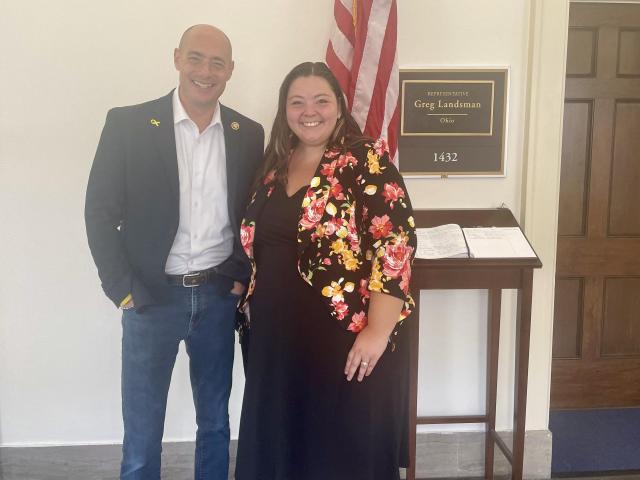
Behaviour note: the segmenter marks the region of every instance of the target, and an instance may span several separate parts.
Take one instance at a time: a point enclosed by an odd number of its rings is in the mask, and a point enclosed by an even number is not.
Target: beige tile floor
[[[51,447],[43,448],[0,448],[0,480],[118,480],[121,446],[106,446]],[[172,443],[164,446],[163,457],[162,478],[168,480],[193,480],[193,443]],[[636,474],[580,477],[586,480],[640,480],[640,475],[637,471]],[[563,477],[562,480],[573,480],[573,478]],[[231,470],[229,479],[234,478]],[[232,452],[232,464],[234,461],[234,452]],[[460,476],[455,480],[463,480]]]
[[[121,445],[107,446],[49,447],[45,448],[0,448],[0,480],[117,480],[119,476],[119,467],[121,452]],[[193,480],[193,444],[179,443],[166,445],[163,452],[163,459],[162,478],[169,480]]]

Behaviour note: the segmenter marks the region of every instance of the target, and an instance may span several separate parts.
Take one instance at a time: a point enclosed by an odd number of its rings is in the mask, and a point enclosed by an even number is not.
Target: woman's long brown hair
[[[315,76],[323,78],[327,81],[336,97],[338,105],[339,118],[332,134],[328,141],[327,148],[336,148],[343,152],[354,145],[370,139],[363,136],[358,125],[349,112],[346,104],[345,97],[336,78],[324,62],[304,62],[293,68],[284,79],[279,91],[278,108],[271,132],[269,142],[265,151],[265,161],[260,179],[264,178],[269,172],[275,171],[275,179],[285,186],[287,179],[287,171],[290,154],[300,141],[288,125],[286,114],[286,105],[289,89],[294,80],[301,77]]]

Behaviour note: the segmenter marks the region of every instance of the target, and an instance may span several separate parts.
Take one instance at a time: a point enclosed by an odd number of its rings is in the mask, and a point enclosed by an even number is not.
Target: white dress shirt
[[[226,161],[224,135],[220,114],[219,102],[210,124],[200,133],[196,124],[190,119],[181,102],[176,88],[173,95],[174,126],[178,167],[180,193],[179,224],[177,233],[166,263],[165,270],[166,274],[182,274],[206,269],[220,264],[232,254],[234,238],[228,215]]]

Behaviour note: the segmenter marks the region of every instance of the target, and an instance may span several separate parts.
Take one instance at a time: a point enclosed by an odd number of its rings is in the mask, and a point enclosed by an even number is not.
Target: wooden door
[[[551,408],[582,408],[640,406],[640,4],[571,4],[568,43],[558,240],[551,392]]]

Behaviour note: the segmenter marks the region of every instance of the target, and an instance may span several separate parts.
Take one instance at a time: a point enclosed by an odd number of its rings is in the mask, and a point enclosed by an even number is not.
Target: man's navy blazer
[[[163,302],[169,289],[164,270],[179,224],[179,182],[171,92],[162,98],[138,105],[115,108],[108,112],[89,178],[86,195],[85,218],[89,245],[106,295],[117,305],[131,292],[136,308]],[[264,132],[261,125],[220,104],[225,141],[229,216],[235,238],[233,255],[219,266],[219,272],[231,279],[246,282],[250,273],[249,263],[240,243],[240,222],[246,206],[250,187],[263,160]]]

